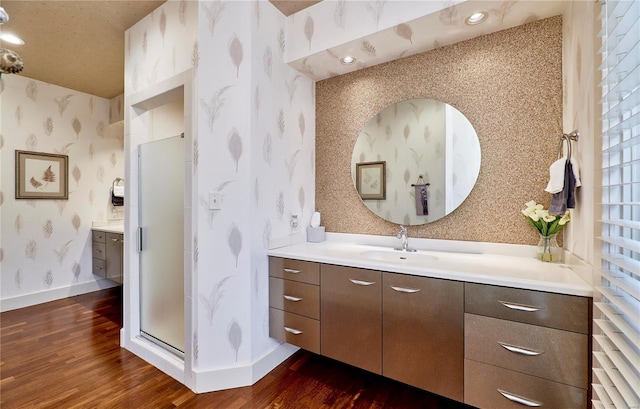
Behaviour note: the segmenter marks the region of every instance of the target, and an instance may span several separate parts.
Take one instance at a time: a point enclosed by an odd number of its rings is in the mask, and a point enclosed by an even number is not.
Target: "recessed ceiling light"
[[[483,22],[487,19],[488,15],[488,13],[484,11],[479,11],[481,12],[476,12],[469,16],[465,21],[466,24],[470,25],[474,25],[479,24]]]
[[[355,58],[350,56],[345,56],[340,60],[342,64],[343,64],[347,65],[352,64],[355,62]]]
[[[17,45],[23,45],[25,44],[24,40],[23,40],[15,35],[8,33],[3,33],[1,34],[0,35],[0,39],[9,43]]]

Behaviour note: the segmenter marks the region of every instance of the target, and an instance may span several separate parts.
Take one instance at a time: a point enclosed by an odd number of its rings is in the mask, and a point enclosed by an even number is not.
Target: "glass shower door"
[[[140,271],[140,324],[142,332],[169,349],[184,352],[184,166],[184,140],[180,135],[143,144],[139,148],[139,217],[141,232]]]

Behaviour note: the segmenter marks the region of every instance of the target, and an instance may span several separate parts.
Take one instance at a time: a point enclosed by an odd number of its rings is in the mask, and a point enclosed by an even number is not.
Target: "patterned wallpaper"
[[[200,57],[198,81],[200,123],[198,133],[200,159],[198,163],[198,189],[201,201],[206,198],[206,191],[220,191],[223,195],[223,208],[210,217],[211,223],[199,223],[197,237],[199,251],[198,266],[198,292],[199,306],[197,342],[217,347],[199,348],[198,367],[234,365],[238,362],[248,362],[266,352],[274,343],[268,336],[268,267],[266,253],[270,240],[302,232],[303,226],[308,225],[314,209],[314,129],[313,82],[286,65],[282,59],[287,44],[282,40],[285,18],[268,2],[205,2],[200,6],[205,15],[218,16],[218,20],[206,19],[200,22],[199,44],[210,51]],[[300,220],[298,229],[292,229],[289,222],[291,215],[297,215]],[[230,340],[241,333],[244,340],[239,346]],[[206,212],[200,210],[199,221],[207,220]],[[215,76],[200,74],[215,71]]]
[[[190,258],[185,262],[187,283],[192,283],[191,304],[192,337],[187,342],[186,366],[202,372],[248,364],[261,357],[276,345],[268,336],[268,266],[266,253],[270,240],[303,233],[315,208],[314,175],[315,136],[314,83],[282,62],[287,45],[284,36],[286,18],[268,2],[169,1],[127,31],[126,81],[125,96],[148,89],[159,82],[190,68],[195,71],[193,115],[198,118],[196,128],[192,130],[187,162],[190,169],[186,190],[191,198],[196,217],[187,229],[193,238],[187,250]],[[209,192],[219,192],[222,197],[222,210],[209,210]],[[132,134],[131,151],[146,139]],[[299,227],[293,230],[289,222],[291,215],[298,215]]]
[[[562,17],[554,17],[539,21],[319,82],[316,91],[317,140],[316,207],[322,213],[327,232],[391,235],[397,233],[397,225],[383,220],[369,212],[359,199],[351,181],[350,162],[356,139],[368,120],[389,104],[409,98],[426,97],[443,101],[455,107],[466,116],[477,131],[482,153],[482,163],[478,180],[470,195],[458,209],[446,217],[430,224],[410,228],[410,236],[432,238],[536,245],[537,237],[520,212],[526,202],[533,200],[548,204],[551,198],[544,191],[548,178],[548,166],[555,160],[562,122]]]
[[[312,79],[321,80],[380,64],[538,20],[562,14],[564,5],[563,1],[499,0],[465,1],[451,0],[431,1],[394,0],[335,0],[320,2],[288,18],[287,36],[291,43],[287,50],[287,62]],[[480,10],[487,11],[488,19],[481,24],[470,26],[464,23],[466,17]],[[357,62],[350,65],[342,64],[339,59],[346,55],[354,56]]]
[[[91,234],[92,221],[103,221],[112,217],[109,193],[113,179],[124,176],[123,128],[109,125],[109,100],[16,75],[3,75],[1,83],[2,111],[0,134],[2,166],[2,185],[0,197],[2,233],[1,264],[1,295],[3,299],[96,281],[96,277],[92,274]],[[69,200],[16,200],[14,185],[15,149],[68,155],[68,170]]]

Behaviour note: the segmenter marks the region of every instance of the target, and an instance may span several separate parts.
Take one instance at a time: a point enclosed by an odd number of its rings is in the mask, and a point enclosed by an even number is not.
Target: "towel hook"
[[[430,183],[425,183],[424,179],[422,174],[419,174],[419,176],[417,180],[416,184],[412,184],[409,186],[414,187],[417,185],[421,185],[430,186]]]
[[[567,144],[567,149],[568,159],[571,159],[572,155],[572,145],[571,141],[577,141],[579,137],[579,133],[578,130],[575,130],[570,133],[563,133],[560,139],[560,144],[559,146],[557,158],[560,159],[563,153],[563,147],[565,140]]]

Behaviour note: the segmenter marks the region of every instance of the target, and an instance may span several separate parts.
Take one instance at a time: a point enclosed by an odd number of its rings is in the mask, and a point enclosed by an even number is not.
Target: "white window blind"
[[[600,240],[602,245],[601,282],[597,289],[602,299],[594,304],[593,408],[640,408],[640,67],[640,0],[604,0],[602,4],[601,16],[602,26],[601,36],[602,112],[601,156],[602,160],[602,228]]]

